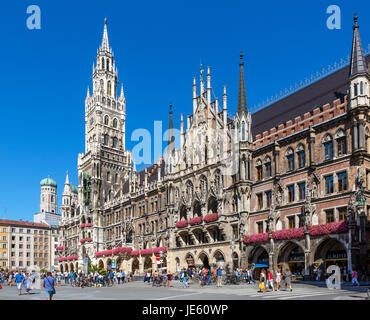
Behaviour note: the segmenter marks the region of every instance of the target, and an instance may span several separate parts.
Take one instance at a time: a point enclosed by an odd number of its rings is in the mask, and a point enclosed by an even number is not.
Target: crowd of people
[[[221,266],[216,267],[191,267],[179,269],[174,274],[165,269],[152,272],[149,270],[145,271],[143,281],[153,285],[171,287],[172,280],[178,280],[182,284],[184,288],[188,288],[191,283],[199,283],[200,288],[213,285],[220,287],[228,283],[227,279],[233,278],[237,281],[231,283],[243,283],[254,284],[258,287],[259,291],[264,293],[271,289],[274,292],[279,290],[283,287],[287,290],[293,291],[292,286],[293,274],[287,267],[285,270],[279,269],[274,273],[271,269],[254,268],[253,266],[243,269],[235,269],[232,273],[224,271]],[[18,293],[21,296],[23,288],[28,296],[33,288],[38,277],[41,280],[47,299],[51,300],[56,287],[63,285],[70,285],[76,287],[108,287],[134,281],[134,277],[133,273],[122,270],[115,271],[111,269],[92,272],[85,274],[82,272],[49,272],[40,274],[34,271],[30,272],[25,271],[9,272],[0,269],[0,290],[6,283],[10,288],[14,285],[17,287]],[[359,277],[356,270],[347,271],[343,280],[359,286]],[[326,274],[323,275],[321,269],[318,268],[315,280],[319,280],[328,279],[330,275]]]

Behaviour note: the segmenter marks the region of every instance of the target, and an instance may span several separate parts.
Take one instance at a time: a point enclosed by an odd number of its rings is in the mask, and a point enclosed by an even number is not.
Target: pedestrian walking
[[[222,285],[222,270],[221,266],[218,266],[217,271],[217,287],[221,287]]]
[[[358,274],[357,271],[353,270],[352,271],[352,285],[356,285],[359,286],[358,278]]]
[[[13,272],[9,273],[8,278],[8,286],[11,287],[12,285],[13,277],[13,273],[11,273]]]
[[[21,295],[22,288],[24,281],[24,276],[21,272],[20,269],[17,274],[15,276],[15,281],[17,286],[18,292],[19,290],[19,295]]]
[[[290,289],[290,291],[292,291],[292,287],[291,282],[292,278],[292,274],[289,268],[286,268],[286,272],[284,273],[285,283],[285,289],[286,289],[288,285]]]
[[[270,269],[269,268],[267,275],[267,287],[271,286],[272,290],[272,292],[275,292],[274,286],[273,275]]]
[[[277,291],[280,291],[281,277],[281,272],[279,268],[276,273],[276,279]]]
[[[46,277],[43,280],[43,286],[45,290],[45,295],[46,293],[47,300],[52,300],[53,295],[56,293],[55,290],[55,279],[52,277],[51,272],[48,272]]]
[[[262,269],[260,274],[259,287],[259,291],[257,292],[266,292],[265,281],[266,277],[265,275],[265,271],[266,270]]]
[[[188,288],[189,287],[188,282],[188,273],[187,275],[186,270],[184,267],[183,272],[184,270],[183,274],[183,278],[184,288]]]
[[[171,272],[168,271],[167,274],[167,287],[171,287],[171,281],[173,280],[173,276]]]

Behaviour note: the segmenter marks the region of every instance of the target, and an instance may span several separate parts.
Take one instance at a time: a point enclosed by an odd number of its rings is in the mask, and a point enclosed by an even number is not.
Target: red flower
[[[141,250],[140,251],[140,255],[144,256],[145,255],[152,255],[152,251],[153,253],[152,249],[143,249]]]
[[[80,224],[80,228],[84,228],[85,226],[85,224]]]
[[[85,224],[86,227],[91,227],[93,225],[90,223]]]
[[[302,228],[286,229],[274,232],[272,235],[273,239],[278,240],[296,239],[303,238],[304,236],[304,229],[301,227]]]
[[[164,252],[163,253],[167,252],[167,248],[165,245],[164,247],[160,247],[156,248],[153,249],[154,254],[159,254],[160,251]]]
[[[316,236],[335,233],[340,233],[347,232],[348,230],[348,221],[341,221],[339,222],[334,222],[326,224],[312,226],[309,232],[311,236]]]
[[[188,222],[187,220],[183,220],[176,222],[176,227],[179,228],[183,228],[187,226]]]
[[[138,250],[135,250],[131,251],[130,255],[133,256],[138,256],[139,255],[139,251]]]
[[[259,234],[246,235],[243,240],[244,243],[247,244],[251,243],[266,242],[268,241],[269,237],[268,233],[257,233]]]
[[[107,250],[103,252],[104,256],[108,256],[113,254],[113,251],[111,250]]]
[[[204,217],[204,221],[207,223],[213,222],[217,220],[218,220],[218,214],[216,213],[213,213],[209,214]]]
[[[87,240],[83,238],[81,240],[80,238],[80,243],[83,243]]]
[[[202,223],[202,218],[201,216],[199,217],[195,217],[189,220],[189,224],[192,225],[197,225]]]

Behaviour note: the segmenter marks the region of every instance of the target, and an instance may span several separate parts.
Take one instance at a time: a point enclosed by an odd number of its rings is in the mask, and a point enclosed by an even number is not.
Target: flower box
[[[153,250],[154,254],[159,254],[160,251],[164,252],[163,253],[167,252],[167,247],[165,246],[161,247],[155,248]]]
[[[85,223],[85,227],[91,227],[93,225],[91,223],[87,223],[86,225]]]
[[[153,250],[151,249],[144,249],[140,250],[140,255],[144,256],[147,255],[152,255]]]
[[[340,221],[338,222],[334,222],[322,225],[316,225],[311,227],[309,231],[310,235],[313,236],[317,236],[329,234],[347,232],[348,230],[348,221]]]
[[[176,222],[176,227],[178,228],[182,228],[187,227],[188,221],[186,220],[183,220]]]
[[[301,228],[287,229],[277,231],[273,233],[272,234],[273,239],[276,240],[282,240],[295,239],[299,239],[304,237],[304,230],[301,226]]]
[[[111,250],[107,250],[103,252],[104,256],[108,256],[113,254],[113,251]]]
[[[87,240],[83,238],[81,240],[80,238],[80,243],[82,243],[82,244]]]
[[[96,252],[95,255],[97,257],[99,257],[103,255],[103,252]]]
[[[218,220],[218,214],[216,213],[212,213],[210,214],[209,214],[204,217],[204,221],[207,223],[213,222]]]
[[[84,228],[85,226],[85,224],[80,224],[80,228]]]
[[[192,225],[198,225],[202,223],[202,218],[200,215],[199,217],[195,217],[189,220],[189,224]]]
[[[85,240],[88,242],[92,242],[92,238],[86,238]]]
[[[133,256],[139,256],[139,251],[138,250],[134,250],[132,251],[131,251],[130,255]]]
[[[67,259],[68,261],[72,261],[73,259],[73,257],[72,256],[68,256]]]
[[[243,240],[244,243],[246,244],[255,243],[266,242],[269,240],[269,236],[268,233],[264,232],[266,233],[261,233],[249,235],[246,235]]]
[[[76,255],[71,257],[74,259],[72,260],[78,260],[78,256]]]

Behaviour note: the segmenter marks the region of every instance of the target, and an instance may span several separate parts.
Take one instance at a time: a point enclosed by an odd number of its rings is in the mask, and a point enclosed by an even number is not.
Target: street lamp
[[[231,258],[232,263],[231,266],[232,269],[231,270],[232,273],[234,269],[234,257],[235,241],[235,236],[232,241],[231,240],[231,244],[230,247],[232,251]]]

